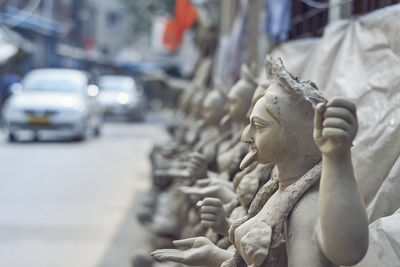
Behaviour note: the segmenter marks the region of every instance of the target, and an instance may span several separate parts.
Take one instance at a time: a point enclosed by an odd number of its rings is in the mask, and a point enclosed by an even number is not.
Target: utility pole
[[[343,0],[330,0],[329,3],[330,4],[329,11],[329,22],[340,19],[350,18],[352,14],[353,6],[353,1]]]

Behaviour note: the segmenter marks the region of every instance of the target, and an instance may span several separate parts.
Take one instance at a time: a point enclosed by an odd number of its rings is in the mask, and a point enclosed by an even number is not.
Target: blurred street
[[[103,125],[102,135],[98,138],[91,138],[84,142],[37,142],[7,143],[5,134],[1,132],[0,147],[1,175],[0,192],[0,266],[5,267],[31,266],[35,267],[58,266],[78,267],[105,266],[129,266],[131,256],[137,251],[146,251],[144,231],[140,228],[135,219],[134,211],[137,198],[150,184],[149,176],[150,170],[148,154],[154,142],[164,140],[165,136],[160,124],[155,123],[153,118],[150,123],[108,123]]]

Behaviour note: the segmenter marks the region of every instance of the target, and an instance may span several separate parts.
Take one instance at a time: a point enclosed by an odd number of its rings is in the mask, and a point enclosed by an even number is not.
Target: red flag
[[[190,0],[176,0],[175,8],[174,13],[174,19],[167,20],[163,37],[163,43],[166,48],[171,51],[176,51],[179,47],[182,42],[184,32],[189,29],[193,26],[197,19],[197,12],[195,8],[191,3]]]

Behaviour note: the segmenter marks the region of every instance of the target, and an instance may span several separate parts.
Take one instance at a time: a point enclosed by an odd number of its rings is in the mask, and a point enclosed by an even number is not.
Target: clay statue
[[[221,143],[218,145],[217,168],[217,172],[221,175],[226,176],[229,180],[238,170],[239,164],[243,157],[247,151],[248,147],[242,143],[240,143],[241,131],[247,120],[246,114],[251,104],[252,96],[257,86],[257,82],[256,82],[247,66],[243,65],[241,72],[241,78],[230,90],[228,94],[228,108],[229,112],[225,115],[221,122],[221,128],[230,123],[231,129],[231,139]],[[202,159],[193,159],[194,163],[191,168],[192,173],[206,173],[206,164],[199,162]]]
[[[272,71],[274,82],[266,91],[264,96],[258,100],[250,116],[250,126],[245,133],[245,141],[250,144],[251,150],[241,163],[242,169],[254,162],[276,164],[278,171],[278,189],[253,200],[247,216],[232,224],[229,231],[229,238],[236,248],[236,252],[220,249],[203,237],[194,238],[177,242],[180,249],[156,250],[151,254],[159,259],[176,261],[189,265],[224,266],[320,266],[354,265],[359,262],[366,253],[368,245],[368,224],[364,205],[355,181],[350,150],[357,131],[357,120],[355,106],[347,100],[341,99],[325,100],[312,82],[299,81],[291,76],[284,67],[280,59],[268,57],[266,61]],[[253,203],[262,201],[263,205]]]
[[[225,129],[220,127],[220,122],[225,113],[226,96],[217,90],[210,91],[202,102],[201,111],[201,121],[202,129],[199,133],[198,140],[191,149],[193,152],[184,151],[183,157],[176,157],[172,160],[164,160],[162,163],[155,167],[155,176],[172,177],[191,179],[197,179],[207,177],[206,171],[215,160],[217,144],[226,136]],[[197,165],[201,163],[201,168]]]

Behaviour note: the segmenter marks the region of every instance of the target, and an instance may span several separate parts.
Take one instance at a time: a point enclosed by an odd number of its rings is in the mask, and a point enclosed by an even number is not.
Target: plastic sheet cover
[[[359,128],[352,151],[353,163],[359,187],[365,201],[370,225],[370,247],[367,256],[358,266],[400,266],[400,214],[394,214],[400,207],[400,36],[400,5],[395,5],[371,13],[353,20],[340,20],[330,24],[325,31],[323,37],[314,39],[304,39],[286,43],[278,47],[273,51],[272,55],[282,57],[284,63],[291,72],[302,79],[314,81],[329,99],[337,96],[346,98],[356,103]]]
[[[400,209],[395,214],[377,220],[369,226],[369,247],[366,255],[362,261],[358,264],[354,266],[358,267],[392,267],[400,265],[400,232],[399,228],[400,216]]]
[[[288,42],[274,50],[272,54],[282,58],[289,71],[303,79],[314,81],[329,99],[338,96],[347,98],[356,104],[359,127],[352,152],[355,171],[360,189],[367,205],[369,219],[371,223],[379,218],[393,214],[400,206],[400,77],[400,40],[399,36],[400,22],[400,5],[395,5],[369,14],[352,21],[341,20],[331,24],[327,27],[322,38],[318,39],[310,39]]]

